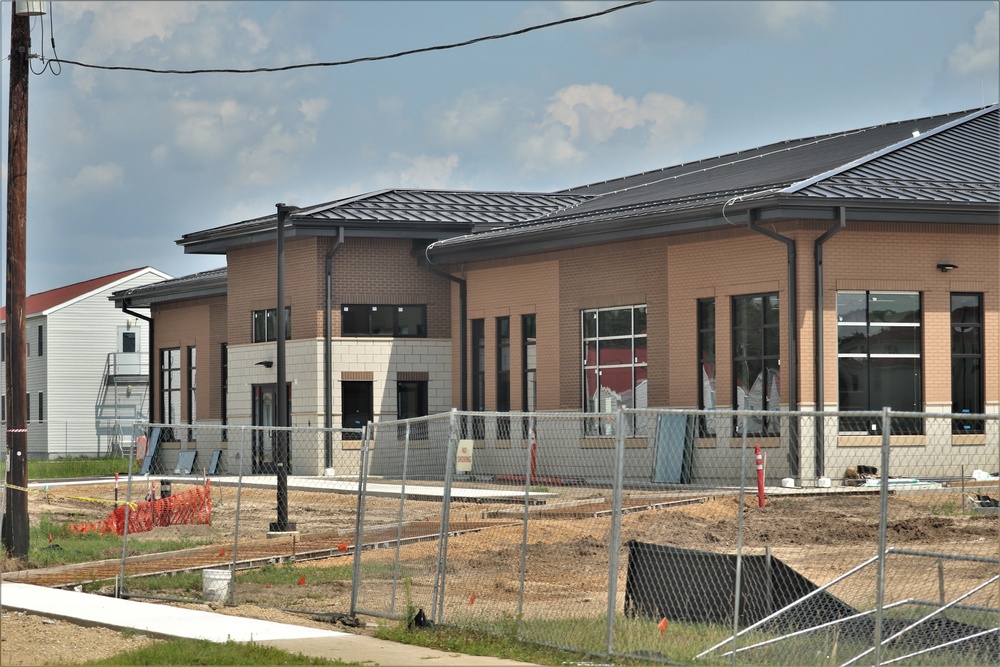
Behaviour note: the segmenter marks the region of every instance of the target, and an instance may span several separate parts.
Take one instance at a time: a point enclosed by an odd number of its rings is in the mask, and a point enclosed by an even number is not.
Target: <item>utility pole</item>
[[[30,45],[30,18],[26,15],[19,15],[16,4],[12,2],[9,98],[7,211],[6,359],[7,417],[7,482],[2,537],[4,550],[13,558],[27,557],[29,546],[29,528],[27,494],[27,438],[25,330],[26,275],[27,136],[28,132],[28,84]]]

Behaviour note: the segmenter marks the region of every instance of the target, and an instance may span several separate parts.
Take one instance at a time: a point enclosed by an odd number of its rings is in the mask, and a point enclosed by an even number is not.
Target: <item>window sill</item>
[[[979,434],[953,434],[951,444],[954,446],[982,446],[987,444],[986,439],[986,434],[983,433]]]
[[[761,449],[778,448],[782,447],[782,441],[780,437],[763,437],[747,435],[747,448],[752,449],[755,445],[759,445]],[[730,438],[730,448],[742,448],[742,436]]]
[[[878,435],[873,436],[869,435],[842,434],[838,434],[838,447],[881,447],[882,443],[882,436]],[[890,436],[890,446],[900,447],[911,446],[926,446],[926,435],[899,435],[897,436]]]

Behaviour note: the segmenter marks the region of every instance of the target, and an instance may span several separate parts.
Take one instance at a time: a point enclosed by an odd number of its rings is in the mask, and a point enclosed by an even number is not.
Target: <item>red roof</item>
[[[67,302],[113,283],[132,274],[142,270],[147,266],[123,271],[105,276],[28,296],[26,300],[25,315],[28,316],[38,314],[58,305]],[[0,321],[6,321],[7,306],[0,308]]]

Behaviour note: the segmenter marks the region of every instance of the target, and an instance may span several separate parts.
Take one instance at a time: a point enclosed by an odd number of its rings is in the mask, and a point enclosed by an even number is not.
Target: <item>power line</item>
[[[559,20],[504,33],[490,35],[454,43],[407,50],[385,55],[360,57],[341,61],[308,63],[276,67],[265,67],[249,69],[200,69],[186,70],[145,68],[141,67],[96,65],[70,60],[55,58],[49,62],[72,65],[93,69],[117,71],[130,71],[160,74],[190,74],[223,73],[242,74],[266,72],[276,72],[319,67],[331,67],[394,59],[415,54],[459,48],[491,40],[496,40],[520,35],[539,30],[607,15],[625,9],[652,2],[654,0],[637,0],[632,2],[589,14]]]

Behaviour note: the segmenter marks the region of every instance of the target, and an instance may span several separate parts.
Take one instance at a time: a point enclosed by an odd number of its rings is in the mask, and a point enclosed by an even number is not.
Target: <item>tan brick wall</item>
[[[421,267],[410,253],[410,240],[348,238],[332,257],[332,337],[339,337],[341,329],[340,306],[346,303],[427,305],[428,338],[448,338],[450,315],[449,282]],[[291,308],[292,339],[322,338],[323,334],[323,314],[325,306],[325,256],[335,239],[285,239],[285,304]],[[229,329],[229,344],[246,344],[252,341],[252,311],[276,307],[276,245],[269,244],[231,251],[228,255]]]
[[[220,296],[154,306],[152,312],[154,319],[154,339],[153,343],[154,367],[158,369],[160,361],[160,349],[181,348],[181,419],[187,418],[189,398],[187,370],[188,366],[188,347],[193,346],[197,348],[196,357],[196,419],[221,419],[221,347],[226,329],[226,299]],[[155,371],[151,384],[149,403],[154,421],[162,421],[160,396],[161,382],[160,373]]]
[[[486,396],[488,409],[495,405],[495,316],[512,316],[512,407],[519,407],[520,332],[518,315],[532,307],[538,316],[539,409],[581,409],[580,336],[579,314],[581,309],[646,303],[647,307],[650,407],[694,407],[697,403],[698,380],[696,299],[716,298],[717,401],[720,407],[731,406],[731,297],[772,291],[779,293],[781,313],[781,401],[788,406],[789,363],[787,251],[784,244],[740,226],[730,230],[625,242],[465,265],[459,275],[469,280],[469,319],[486,318]],[[897,225],[848,221],[848,226],[824,245],[824,397],[826,405],[837,405],[836,293],[838,289],[913,290],[923,293],[925,403],[951,406],[949,294],[956,291],[983,292],[985,311],[985,398],[987,405],[1000,403],[1000,234],[995,226]],[[815,403],[814,303],[814,241],[831,223],[801,222],[767,226],[797,242],[799,405],[810,409]],[[940,261],[954,262],[960,268],[946,274],[935,268]],[[456,344],[453,371],[458,406],[458,348]],[[452,308],[458,313],[458,287],[452,289]],[[551,377],[559,377],[555,394]],[[458,339],[457,320],[451,334]]]

